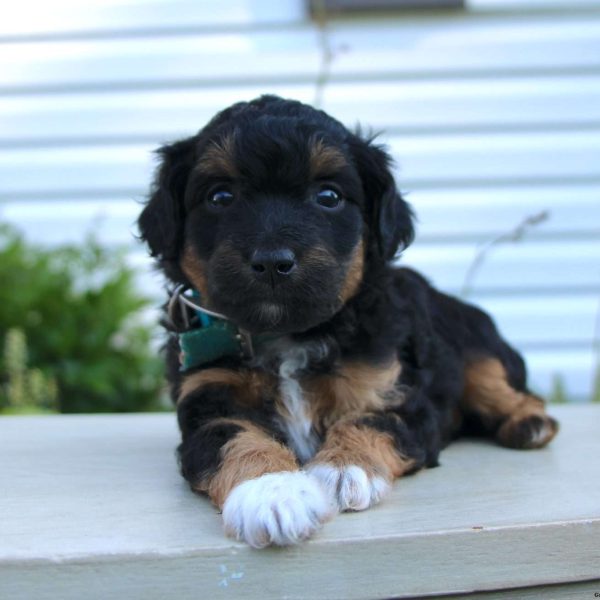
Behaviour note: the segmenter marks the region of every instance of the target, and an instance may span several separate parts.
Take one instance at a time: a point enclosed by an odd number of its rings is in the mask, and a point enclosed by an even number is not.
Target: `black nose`
[[[258,250],[253,253],[251,260],[251,267],[257,277],[262,278],[277,278],[289,275],[293,272],[296,266],[296,261],[294,253],[290,249],[283,248],[272,250]]]

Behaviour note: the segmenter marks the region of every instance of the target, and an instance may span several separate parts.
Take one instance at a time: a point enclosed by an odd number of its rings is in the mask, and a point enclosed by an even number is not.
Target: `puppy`
[[[310,536],[337,511],[360,511],[382,501],[396,478],[438,464],[439,450],[464,431],[488,435],[509,448],[540,448],[556,435],[558,424],[544,412],[544,402],[527,389],[524,361],[500,336],[488,314],[436,290],[415,271],[394,266],[394,257],[413,240],[412,212],[395,185],[386,151],[319,110],[295,101],[265,96],[233,105],[215,116],[197,135],[159,149],[162,160],[149,200],[139,219],[140,232],[167,278],[177,286],[169,302],[168,376],[183,440],[178,450],[182,474],[195,492],[206,494],[222,512],[226,533],[255,547],[293,544]]]

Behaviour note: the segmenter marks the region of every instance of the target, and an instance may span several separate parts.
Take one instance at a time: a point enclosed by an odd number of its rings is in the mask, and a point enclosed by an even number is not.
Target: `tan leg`
[[[272,544],[287,545],[296,543],[310,536],[336,512],[333,505],[318,482],[305,473],[300,471],[295,457],[289,449],[278,442],[260,428],[248,422],[234,421],[243,429],[221,448],[221,463],[215,474],[195,487],[198,491],[206,492],[214,503],[222,509],[225,530],[228,535],[258,548]]]
[[[208,480],[202,481],[193,486],[195,490],[207,493],[214,504],[221,510],[227,497],[234,488],[245,481],[257,478],[268,473],[298,471],[298,465],[295,457],[289,449],[276,441],[260,428],[251,423],[232,419],[225,420],[243,428],[236,436],[224,445],[221,451],[221,463],[217,472]],[[214,425],[226,419],[215,420]]]
[[[402,456],[397,450],[390,434],[380,432],[365,425],[358,425],[350,421],[339,421],[328,430],[323,446],[307,467],[308,472],[314,475],[321,481],[336,500],[340,510],[363,510],[378,502],[390,491],[393,480],[408,471],[414,464],[413,460]]]
[[[477,415],[485,424],[495,431],[496,438],[500,444],[513,448],[525,449],[542,447],[551,441],[558,431],[558,423],[551,417],[546,414],[543,400],[536,396],[526,392],[516,391],[508,382],[505,369],[499,360],[492,358],[487,358],[468,364],[465,371],[465,386],[462,407],[465,412]]]

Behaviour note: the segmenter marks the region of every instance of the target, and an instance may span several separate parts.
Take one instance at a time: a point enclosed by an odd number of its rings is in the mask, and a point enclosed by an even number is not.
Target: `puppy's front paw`
[[[238,540],[246,542],[257,549],[273,544],[283,546],[297,543],[309,537],[327,520],[335,514],[335,508],[318,483],[302,472],[281,472],[267,474],[255,479],[245,481],[234,488],[225,501],[223,508],[223,517],[226,534]]]
[[[317,463],[307,467],[307,472],[319,480],[331,496],[336,500],[340,511],[357,511],[364,510],[380,502],[383,497],[388,494],[391,489],[390,483],[383,477],[376,475],[370,475],[361,467],[356,465],[336,466],[326,463]]]

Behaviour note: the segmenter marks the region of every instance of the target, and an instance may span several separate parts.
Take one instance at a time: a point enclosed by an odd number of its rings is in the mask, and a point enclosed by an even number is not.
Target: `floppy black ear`
[[[162,147],[157,152],[161,158],[161,162],[151,189],[150,199],[137,221],[141,237],[148,245],[153,256],[163,260],[173,260],[178,256],[183,235],[184,213],[184,196],[189,174],[194,162],[194,149],[196,138],[190,138]]]
[[[353,152],[363,184],[366,202],[368,223],[376,250],[383,260],[392,260],[399,250],[408,247],[412,242],[414,238],[413,213],[409,205],[402,197],[397,188],[390,169],[391,158],[381,147],[373,144],[371,140],[364,140],[356,137],[353,144]]]

